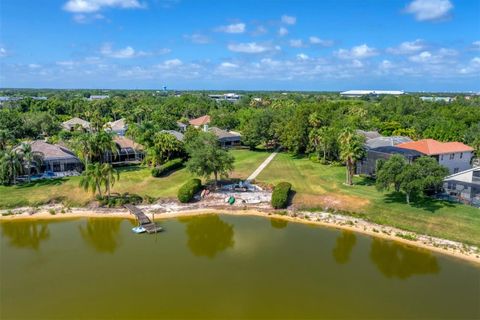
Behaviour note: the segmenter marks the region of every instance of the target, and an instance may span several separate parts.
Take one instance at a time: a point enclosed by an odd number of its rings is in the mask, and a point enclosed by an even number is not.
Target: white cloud
[[[223,68],[237,68],[240,67],[236,64],[228,62],[224,62],[219,65]]]
[[[41,65],[33,63],[29,63],[31,64],[28,64],[28,67],[31,69],[37,69],[41,67]]]
[[[256,36],[261,35],[268,33],[268,30],[263,26],[261,25],[257,27],[252,33],[252,35]]]
[[[245,43],[229,44],[228,47],[229,50],[234,52],[247,53],[261,53],[274,50],[280,50],[280,47],[276,46],[277,47],[272,47],[271,45],[259,44],[255,42],[248,42],[250,43]]]
[[[278,31],[278,33],[280,36],[284,36],[288,34],[288,29],[284,27],[280,27]]]
[[[97,12],[105,8],[111,8],[134,9],[143,8],[146,6],[137,0],[69,0],[64,4],[63,9],[66,11],[76,13],[90,13]]]
[[[472,42],[472,45],[473,49],[478,50],[480,50],[480,40],[478,41],[476,41]]]
[[[228,25],[224,26],[221,26],[216,28],[215,31],[220,32],[228,33],[233,34],[237,34],[244,33],[246,29],[246,27],[245,23],[237,23]]]
[[[74,14],[73,16],[73,20],[78,23],[83,24],[89,23],[95,21],[95,20],[99,20],[106,19],[104,18],[106,17],[99,13],[95,13],[97,14]]]
[[[388,53],[401,55],[404,54],[411,54],[419,51],[424,49],[425,47],[424,41],[420,39],[417,39],[417,40],[409,42],[410,41],[403,42],[399,45],[396,47],[387,48],[386,50]]]
[[[288,25],[292,25],[296,24],[296,17],[292,16],[284,15],[282,15],[281,20],[281,22]]]
[[[297,54],[297,56],[296,56],[298,60],[305,61],[309,59],[309,56],[303,53],[299,53],[301,54]]]
[[[152,52],[136,51],[133,47],[129,46],[121,49],[115,50],[112,48],[112,44],[108,43],[104,43],[100,49],[100,52],[103,56],[111,58],[124,59],[145,56],[149,56],[153,54]],[[165,48],[159,50],[154,53],[158,54],[164,54],[170,52],[170,49]]]
[[[183,65],[183,62],[181,60],[177,59],[170,59],[172,60],[168,60],[164,61],[163,65],[168,68],[178,67],[179,66]]]
[[[300,39],[291,39],[289,42],[290,46],[293,47],[299,48],[304,46],[303,41]]]
[[[475,57],[471,59],[466,67],[461,68],[459,71],[462,74],[471,74],[478,75],[478,74],[480,71],[480,57]]]
[[[443,63],[453,63],[452,57],[457,55],[458,53],[456,50],[444,48],[440,48],[435,54],[429,51],[422,51],[421,53],[409,57],[409,60],[413,62],[420,63],[436,64]]]
[[[189,40],[193,43],[198,44],[207,44],[211,42],[211,39],[207,36],[202,34],[196,33],[189,35],[184,35],[184,38]]]
[[[406,12],[414,15],[416,20],[421,21],[425,21],[440,20],[448,17],[449,13],[453,8],[453,4],[448,0],[414,0],[405,8]]]
[[[340,49],[334,53],[336,56],[342,59],[362,59],[372,57],[378,55],[378,51],[374,48],[369,47],[367,44],[361,44],[363,45],[356,46],[350,49],[351,50],[345,49]]]
[[[329,47],[333,45],[333,41],[331,40],[327,40],[321,39],[315,36],[310,36],[309,38],[309,42],[314,45],[320,45],[325,47]]]
[[[2,58],[7,56],[8,54],[7,50],[5,48],[1,47],[0,48],[0,57],[2,57]]]

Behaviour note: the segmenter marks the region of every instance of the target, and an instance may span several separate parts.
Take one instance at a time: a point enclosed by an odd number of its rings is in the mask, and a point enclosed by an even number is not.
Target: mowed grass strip
[[[474,207],[426,198],[419,199],[407,206],[404,195],[391,192],[380,192],[374,187],[374,182],[367,178],[355,177],[355,186],[344,186],[345,176],[345,167],[331,166],[314,163],[306,158],[297,158],[285,153],[280,153],[264,170],[257,178],[258,181],[275,184],[281,181],[291,182],[295,191],[294,204],[308,210],[323,209],[327,208],[359,213],[367,220],[416,232],[463,242],[480,246],[480,210]]]
[[[0,208],[12,208],[24,206],[32,206],[39,205],[54,201],[67,203],[72,206],[82,206],[87,204],[95,198],[91,192],[85,192],[79,185],[80,177],[70,177],[61,179],[42,180],[26,184],[14,186],[0,186]],[[178,170],[165,177],[157,178],[151,176],[151,169],[141,166],[132,166],[130,167],[119,168],[120,172],[120,180],[112,187],[112,192],[139,194],[141,196],[148,196],[156,198],[171,198],[175,197],[180,186],[193,176],[185,169]],[[231,151],[235,159],[235,167],[231,177],[246,179],[268,156],[269,152],[260,152],[240,149]]]

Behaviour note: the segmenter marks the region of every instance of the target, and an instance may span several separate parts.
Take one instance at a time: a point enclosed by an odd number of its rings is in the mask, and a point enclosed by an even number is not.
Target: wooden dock
[[[139,222],[140,225],[145,228],[147,233],[152,234],[150,233],[155,233],[163,231],[163,228],[153,222],[146,216],[144,212],[135,206],[130,204],[125,204],[124,207],[129,210],[131,214],[135,215],[135,216]]]

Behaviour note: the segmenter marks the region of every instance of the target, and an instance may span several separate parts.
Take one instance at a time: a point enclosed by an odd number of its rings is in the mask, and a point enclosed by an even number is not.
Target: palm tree
[[[92,151],[91,134],[87,133],[84,133],[80,134],[74,139],[73,144],[73,148],[81,160],[84,162],[85,168],[87,168],[89,164],[89,160],[91,159],[92,155]]]
[[[10,141],[13,137],[12,135],[9,131],[5,130],[0,130],[0,151],[6,150],[9,139]]]
[[[43,155],[39,152],[32,151],[32,149],[31,145],[27,143],[23,143],[21,146],[20,151],[20,156],[24,166],[27,172],[28,178],[28,182],[31,182],[31,169],[32,163],[34,164],[37,169],[40,166],[43,161]]]
[[[118,171],[112,167],[112,165],[106,163],[101,165],[101,170],[103,181],[105,185],[108,198],[110,198],[110,191],[116,181],[120,179],[120,175]]]
[[[13,180],[13,184],[16,184],[16,178],[22,170],[22,165],[20,155],[15,151],[11,149],[7,149],[3,154],[0,163],[0,169],[3,173],[2,176],[6,177],[8,184]]]
[[[96,159],[101,160],[107,152],[113,153],[117,152],[117,146],[113,139],[113,134],[102,131],[96,133],[92,136],[91,143],[92,156]]]
[[[104,180],[102,169],[102,165],[99,163],[95,163],[93,164],[89,164],[86,169],[82,174],[80,182],[80,186],[86,191],[91,190],[94,194],[98,191],[100,197],[102,197],[101,186]]]
[[[361,136],[357,134],[350,128],[345,128],[342,132],[339,137],[340,151],[340,158],[345,162],[347,170],[346,173],[346,185],[353,185],[353,178],[355,166],[356,161],[362,158],[364,154],[363,140]]]

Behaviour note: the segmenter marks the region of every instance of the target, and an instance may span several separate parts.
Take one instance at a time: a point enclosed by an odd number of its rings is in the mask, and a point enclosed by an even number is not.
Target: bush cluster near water
[[[192,179],[187,182],[179,189],[177,197],[180,202],[185,203],[189,202],[198,191],[200,191],[202,185],[200,179]]]
[[[286,208],[288,204],[289,193],[291,189],[292,185],[290,183],[286,182],[279,182],[274,188],[272,195],[271,203],[273,207],[273,208],[277,209]]]
[[[167,175],[169,173],[174,170],[181,168],[183,165],[183,159],[179,158],[177,158],[169,161],[162,165],[154,168],[152,170],[152,176],[155,177],[159,177]]]
[[[97,199],[102,206],[115,207],[120,207],[126,204],[138,204],[142,202],[143,201],[142,197],[136,194],[133,194],[125,193],[123,194],[114,194],[109,197],[105,196],[101,197],[97,196]]]

